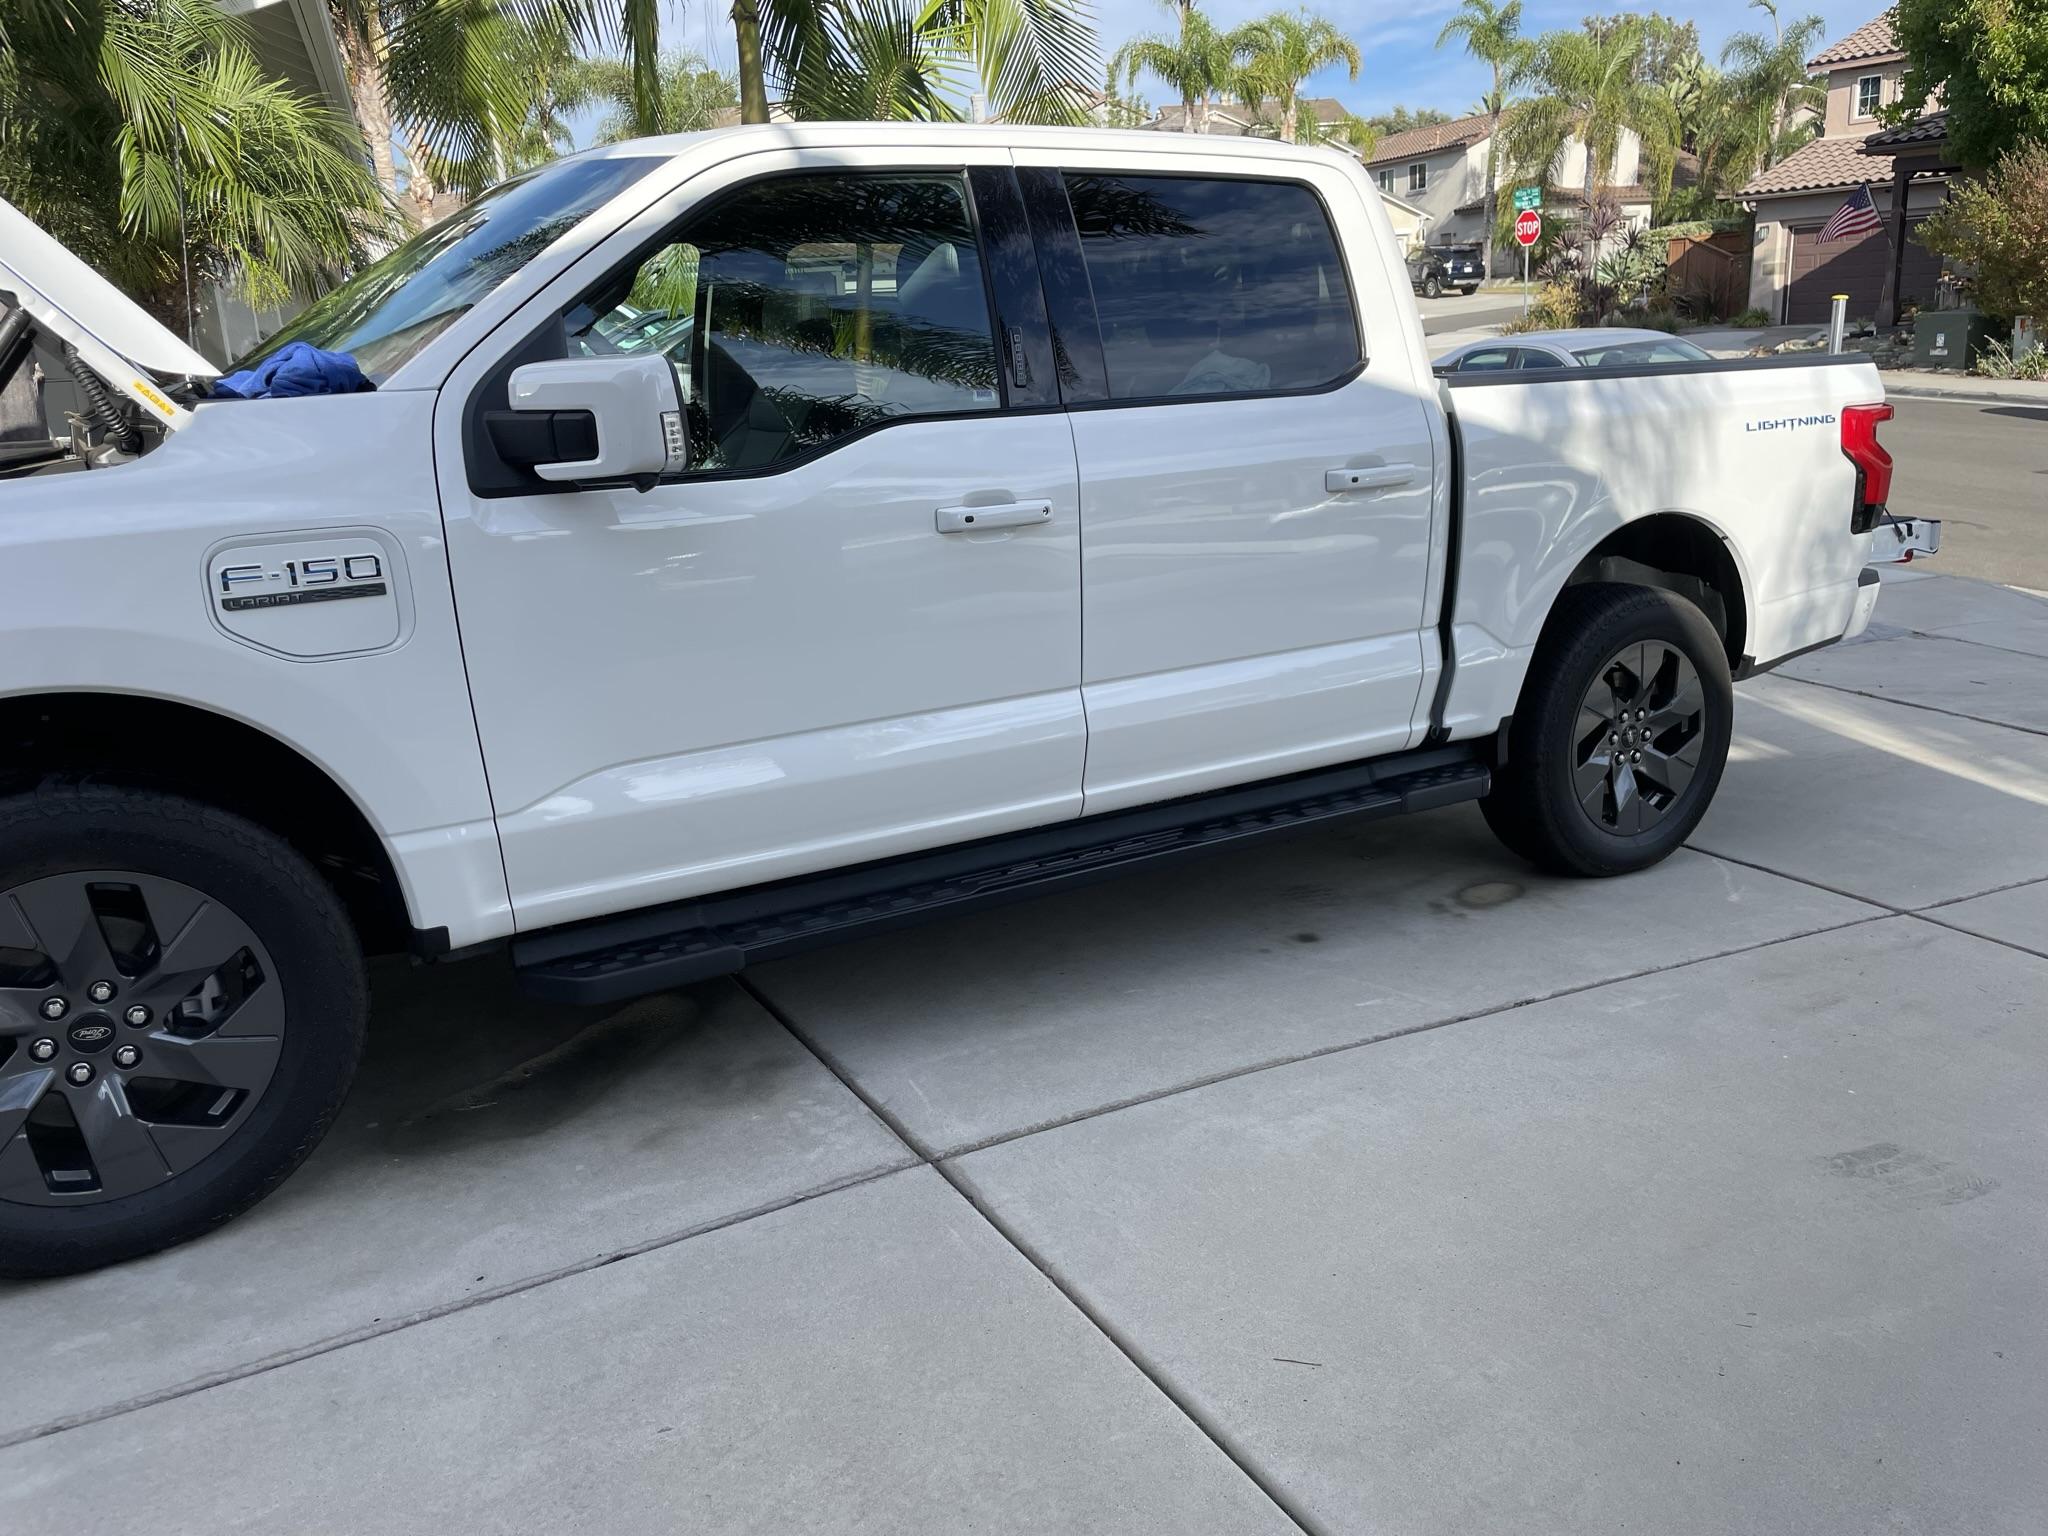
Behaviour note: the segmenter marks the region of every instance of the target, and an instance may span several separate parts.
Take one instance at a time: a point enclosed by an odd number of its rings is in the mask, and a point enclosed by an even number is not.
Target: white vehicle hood
[[[167,427],[174,429],[190,419],[190,413],[168,396],[162,386],[184,380],[204,381],[217,377],[221,371],[7,201],[0,199],[0,294],[10,294],[48,334],[77,348],[82,360],[106,381]]]

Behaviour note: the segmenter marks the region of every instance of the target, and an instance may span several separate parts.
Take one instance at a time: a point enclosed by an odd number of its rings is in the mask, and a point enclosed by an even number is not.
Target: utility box
[[[1920,368],[1968,371],[1994,332],[1991,323],[1986,315],[1970,310],[1922,310],[1916,318],[1914,329],[1914,365]]]

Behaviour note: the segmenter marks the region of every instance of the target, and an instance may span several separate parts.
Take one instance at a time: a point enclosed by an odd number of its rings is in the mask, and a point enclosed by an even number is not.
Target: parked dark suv
[[[1459,246],[1420,249],[1410,253],[1407,263],[1413,291],[1423,297],[1437,298],[1447,289],[1456,288],[1468,296],[1475,292],[1485,274],[1480,248]]]
[[[1443,281],[1446,286],[1456,286],[1467,297],[1474,293],[1486,277],[1482,247],[1475,245],[1440,247],[1436,253],[1444,273]]]

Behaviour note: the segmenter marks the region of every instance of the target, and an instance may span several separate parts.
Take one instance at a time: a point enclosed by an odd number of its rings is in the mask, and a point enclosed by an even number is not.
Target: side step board
[[[1096,880],[1255,838],[1306,830],[1339,818],[1381,817],[1426,810],[1485,795],[1492,771],[1469,743],[1400,755],[1025,832],[522,937],[513,941],[512,958],[525,991],[554,1000],[597,1005],[677,987],[841,939],[1032,896],[1056,887]]]

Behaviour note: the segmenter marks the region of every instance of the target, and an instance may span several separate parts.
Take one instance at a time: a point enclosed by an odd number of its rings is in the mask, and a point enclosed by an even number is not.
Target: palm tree
[[[1239,60],[1234,79],[1235,94],[1257,113],[1269,99],[1277,105],[1279,138],[1292,144],[1299,139],[1299,90],[1308,77],[1329,66],[1344,63],[1352,80],[1357,80],[1362,59],[1358,47],[1330,21],[1304,10],[1276,11],[1233,32],[1228,40]]]
[[[701,56],[689,52],[664,55],[659,68],[660,117],[668,131],[687,132],[713,127],[738,103],[736,78],[711,68]],[[560,105],[570,110],[601,105],[607,109],[593,133],[594,142],[609,143],[634,137],[639,131],[634,115],[634,81],[630,65],[622,59],[606,58],[595,59],[575,58],[566,77]]]
[[[1508,85],[1527,65],[1528,45],[1520,36],[1522,0],[1463,0],[1460,11],[1445,24],[1435,43],[1440,50],[1452,38],[1462,38],[1467,54],[1491,66],[1493,86],[1486,98],[1485,110],[1489,116],[1487,181],[1485,198],[1483,267],[1488,274],[1492,272],[1495,236],[1500,126]]]
[[[1510,106],[1503,115],[1502,136],[1510,161],[1521,172],[1551,179],[1575,139],[1586,148],[1583,196],[1588,207],[1594,203],[1596,191],[1612,170],[1623,131],[1636,133],[1658,197],[1667,193],[1679,133],[1677,113],[1666,93],[1645,78],[1640,63],[1650,35],[1640,17],[1629,15],[1609,19],[1598,32],[1551,31],[1538,40],[1522,73],[1535,94]]]
[[[1220,32],[1187,0],[1176,5],[1181,23],[1174,37],[1153,34],[1136,37],[1118,49],[1109,65],[1111,79],[1120,78],[1128,91],[1142,72],[1150,72],[1179,94],[1184,110],[1181,130],[1190,133],[1204,133],[1211,101],[1228,87],[1235,61],[1230,39]]]
[[[1081,0],[733,0],[742,122],[769,121],[769,86],[778,87],[787,105],[827,101],[842,111],[875,99],[890,115],[954,116],[940,87],[949,66],[969,66],[995,114],[1011,122],[1081,121],[1101,71],[1097,40]],[[620,0],[628,15],[655,7],[657,0]],[[878,68],[886,78],[870,82],[838,77]],[[581,0],[541,0],[562,6]]]
[[[1758,114],[1754,141],[1758,169],[1768,169],[1811,136],[1811,120],[1825,109],[1825,90],[1809,74],[1805,61],[1821,38],[1824,24],[1818,16],[1807,16],[1786,31],[1771,6],[1776,35],[1771,41],[1756,33],[1737,33],[1724,46],[1721,63],[1735,78],[1731,85],[1735,96]]]
[[[193,283],[202,280],[229,284],[257,308],[283,302],[293,291],[323,284],[367,256],[370,242],[389,231],[389,209],[364,163],[354,125],[263,73],[248,45],[245,27],[208,0],[72,0],[44,8],[11,7],[6,48],[0,50],[0,193],[136,298],[189,333]]]

